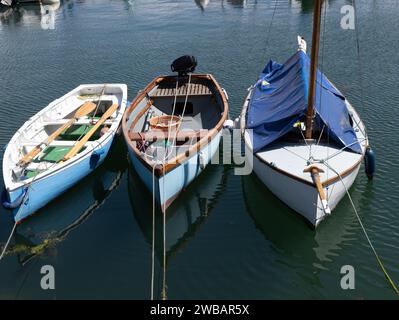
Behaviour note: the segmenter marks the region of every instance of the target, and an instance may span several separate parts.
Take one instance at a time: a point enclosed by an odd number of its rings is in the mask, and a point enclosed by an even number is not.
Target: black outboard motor
[[[190,73],[194,72],[197,65],[197,59],[193,56],[189,55],[185,55],[180,57],[173,61],[172,65],[171,63],[171,68],[172,72],[177,72],[179,76],[184,76],[188,74],[186,73]]]

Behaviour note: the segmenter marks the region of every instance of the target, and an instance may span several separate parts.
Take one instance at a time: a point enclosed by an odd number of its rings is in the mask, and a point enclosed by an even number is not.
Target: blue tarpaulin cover
[[[310,59],[304,51],[298,51],[283,64],[271,60],[265,67],[254,87],[247,115],[247,129],[253,129],[253,148],[255,153],[292,130],[298,130],[292,126],[299,120],[303,121],[306,114],[308,100],[310,67]],[[343,147],[345,146],[354,152],[361,153],[361,149],[351,124],[344,97],[318,69],[317,76],[316,95],[315,99],[316,123],[322,126],[325,124],[331,138]]]

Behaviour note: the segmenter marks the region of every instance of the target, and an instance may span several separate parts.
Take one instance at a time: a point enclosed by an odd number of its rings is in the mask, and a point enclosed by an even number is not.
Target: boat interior
[[[344,172],[348,170],[363,157],[362,156],[347,149],[342,150],[343,146],[329,136],[327,129],[321,124],[316,121],[313,128],[313,139],[304,144],[304,133],[299,126],[293,127],[291,131],[256,153],[258,157],[273,166],[290,173],[304,180],[312,182],[311,175],[303,171],[310,164],[308,163],[310,155],[314,160],[327,159],[328,166],[322,163],[317,164],[324,172],[319,173],[323,182],[337,175],[331,170],[329,166],[333,167],[339,172]],[[367,143],[363,134],[364,126],[356,114],[353,120],[354,115],[350,115],[350,122],[354,129],[363,151]]]
[[[12,171],[12,179],[16,182],[25,180],[34,177],[38,174],[49,169],[56,163],[60,162],[64,157],[81,138],[85,136],[106,111],[115,103],[119,105],[122,98],[122,93],[118,94],[103,92],[101,93],[102,85],[98,93],[90,91],[84,89],[74,94],[61,99],[48,109],[46,108],[35,117],[31,119],[29,125],[22,129],[20,133],[14,142],[14,152],[10,152],[10,162],[14,168]],[[69,127],[64,130],[55,139],[45,146],[39,154],[26,166],[21,168],[17,165],[18,161],[36,147],[44,142],[52,134],[64,125],[74,117],[76,112],[83,104],[91,101],[95,106],[94,110],[80,117]],[[99,139],[106,133],[113,124],[116,111],[96,131],[85,145],[78,153],[84,151],[90,144]]]
[[[208,131],[214,128],[220,120],[224,112],[223,100],[213,81],[202,77],[198,78],[192,76],[190,84],[188,77],[167,77],[151,90],[146,95],[132,112],[128,120],[129,136],[147,162],[155,162],[163,160],[169,160],[188,149],[200,139],[204,137]],[[162,118],[167,121],[161,126],[152,123]],[[176,90],[176,78],[179,82]]]

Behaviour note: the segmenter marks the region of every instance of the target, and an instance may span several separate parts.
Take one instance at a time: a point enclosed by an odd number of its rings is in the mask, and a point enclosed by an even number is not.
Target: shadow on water
[[[18,225],[14,236],[15,244],[11,245],[8,250],[7,255],[16,255],[20,264],[24,265],[35,257],[44,253],[54,253],[58,243],[66,239],[69,233],[77,228],[90,218],[99,207],[104,203],[114,190],[118,187],[127,165],[126,154],[126,148],[122,137],[117,137],[114,142],[108,156],[102,165],[76,185],[59,197],[40,210],[34,215]]]
[[[166,255],[166,266],[180,252],[185,248],[188,243],[198,232],[209,216],[219,200],[227,185],[228,170],[225,167],[217,165],[210,165],[172,204],[167,210],[166,219],[166,243],[165,247]],[[134,170],[129,165],[128,174],[128,182],[129,198],[133,213],[139,227],[146,241],[152,249],[152,232],[153,228],[152,209],[152,195],[146,188]],[[160,279],[157,284],[158,288],[157,292],[161,292],[161,277],[163,261],[163,216],[160,210],[156,208],[155,217],[155,256],[159,266],[156,279]]]

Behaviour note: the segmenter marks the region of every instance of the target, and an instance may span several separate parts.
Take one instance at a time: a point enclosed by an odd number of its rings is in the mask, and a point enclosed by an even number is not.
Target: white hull
[[[253,159],[253,170],[258,177],[269,190],[289,207],[304,217],[309,224],[313,227],[317,227],[322,220],[327,216],[324,211],[316,187],[291,178],[275,170],[266,164],[262,162],[255,156]],[[346,194],[345,188],[341,180],[337,181],[323,188],[326,193],[329,206],[332,211]],[[355,170],[342,179],[347,189],[350,189],[357,176],[360,167],[360,163]]]
[[[246,129],[246,114],[252,92],[250,91],[245,101],[240,118],[240,127],[245,144],[247,163],[253,162],[253,170],[266,187],[277,197],[289,207],[301,215],[315,229],[326,216],[332,214],[323,208],[319,194],[310,174],[302,171],[309,165],[308,161],[309,151],[308,146],[299,144],[289,144],[253,154],[251,133]],[[356,132],[363,154],[356,154],[349,152],[342,152],[338,149],[327,145],[312,145],[314,160],[331,157],[325,164],[316,162],[317,166],[326,172],[319,174],[326,196],[329,209],[333,210],[351,187],[357,177],[368,143],[365,127],[355,109],[347,102],[347,108],[358,128]],[[338,155],[330,157],[336,153]]]
[[[127,87],[123,84],[91,84],[79,86],[62,97],[55,100],[32,117],[14,134],[6,148],[3,159],[3,175],[5,187],[2,200],[5,207],[13,210],[15,222],[19,222],[28,217],[82,179],[103,162],[107,155],[119,126],[126,107]],[[20,167],[18,163],[25,155],[48,138],[53,132],[67,122],[75,111],[86,101],[96,101],[100,99],[110,105],[117,104],[119,108],[103,123],[110,129],[94,140],[84,143],[84,149],[68,160],[62,161],[57,158],[37,161],[31,161],[26,167]],[[55,139],[48,144],[47,148],[60,148],[64,150],[72,148],[81,137],[76,136],[63,139]],[[87,115],[76,120],[74,125],[79,126],[90,125],[91,120]],[[103,108],[98,104],[99,109]],[[30,171],[33,175],[28,175]]]

